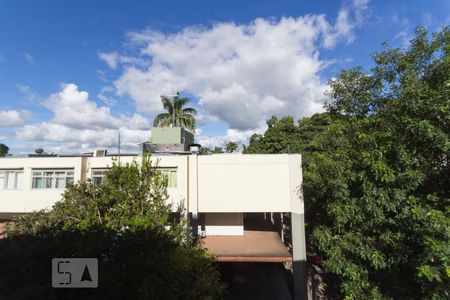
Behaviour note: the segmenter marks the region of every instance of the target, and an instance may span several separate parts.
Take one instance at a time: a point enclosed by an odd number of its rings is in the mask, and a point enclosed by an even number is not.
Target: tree
[[[7,156],[9,151],[9,147],[2,143],[0,143],[0,157],[2,157]]]
[[[227,153],[231,153],[237,150],[239,146],[238,145],[237,143],[231,141],[229,142],[225,145],[225,150]]]
[[[62,201],[55,204],[52,210],[31,213],[19,218],[8,225],[7,238],[0,240],[0,247],[2,251],[0,258],[0,298],[29,299],[122,299],[126,297],[136,299],[213,299],[220,298],[223,288],[211,257],[200,247],[187,245],[182,224],[173,217],[171,207],[167,202],[167,178],[150,163],[146,157],[140,167],[136,162],[124,165],[115,164],[106,174],[101,184],[95,185],[89,182],[72,185],[64,192]],[[51,289],[51,271],[48,267],[53,257],[93,257],[99,259],[99,287],[95,289]]]
[[[212,149],[208,147],[202,147],[199,152],[198,154],[201,155],[218,154],[220,154],[224,153],[224,149],[221,147],[216,146]],[[236,146],[237,148],[237,143]],[[227,151],[228,153],[228,150]]]
[[[287,116],[279,120],[273,115],[267,122],[268,128],[264,135],[255,134],[251,136],[249,146],[244,153],[295,153],[299,151],[299,135],[298,128],[294,123],[292,116]]]
[[[212,150],[208,147],[201,147],[199,151],[198,150],[198,155],[208,155],[212,153]]]
[[[312,248],[322,256],[325,270],[338,276],[342,294],[350,299],[376,299],[385,298],[408,299],[448,299],[450,282],[450,213],[448,209],[450,201],[450,160],[450,32],[447,27],[429,39],[426,31],[419,27],[409,49],[390,49],[386,44],[382,51],[373,55],[375,65],[369,73],[360,68],[344,70],[329,85],[331,102],[326,105],[327,112],[300,120],[297,126],[291,121],[271,119],[266,134],[252,137],[247,153],[283,153],[289,150],[302,153],[308,239]]]
[[[213,149],[212,153],[216,154],[220,154],[225,152],[224,151],[222,147],[217,147],[217,146]]]
[[[450,91],[448,83],[450,79],[450,31],[445,28],[428,41],[426,29],[418,28],[408,50],[384,48],[382,52],[374,55],[375,66],[370,75],[360,69],[345,71],[335,80],[331,81],[331,96],[336,100],[327,107],[341,122],[347,144],[329,157],[333,159],[346,159],[346,166],[336,170],[334,180],[345,178],[324,201],[328,223],[314,230],[313,240],[329,261],[325,264],[345,280],[343,288],[346,293],[352,295],[375,293],[393,297],[448,298],[450,256],[449,252],[450,216],[448,212],[450,172],[448,161],[450,140]],[[361,77],[366,83],[361,84]]]
[[[168,113],[162,113],[157,115],[154,121],[154,127],[181,127],[189,129],[195,132],[196,125],[196,121],[195,116],[197,115],[197,111],[193,108],[182,108],[191,100],[186,97],[181,97],[179,91],[175,96],[171,97],[165,96],[161,96],[161,100],[164,108]]]

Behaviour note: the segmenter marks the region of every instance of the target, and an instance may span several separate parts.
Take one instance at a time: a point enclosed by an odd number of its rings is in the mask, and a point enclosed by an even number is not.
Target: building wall
[[[32,169],[73,169],[75,182],[81,180],[82,170],[82,157],[43,157],[41,158],[4,158],[0,159],[0,170],[7,169],[23,169],[23,183],[21,188],[16,190],[0,190],[0,213],[6,213],[29,212],[51,207],[55,203],[61,199],[61,195],[65,189],[32,189]]]
[[[226,235],[224,236],[233,235],[244,235],[244,218],[243,213],[206,213],[204,218],[205,220],[205,228],[206,236],[213,235]]]
[[[280,155],[251,155],[232,154],[228,155],[220,155],[198,156],[198,208],[199,212],[287,212],[291,210],[290,199],[289,170],[289,155],[284,154]],[[301,171],[300,166],[298,166],[298,171]]]
[[[167,189],[174,211],[187,210],[195,217],[200,213],[206,213],[207,233],[213,234],[228,233],[234,233],[240,235],[243,231],[242,212],[291,212],[304,213],[299,211],[304,206],[295,201],[297,190],[301,185],[301,174],[300,155],[260,155],[220,154],[203,156],[191,155],[154,155],[151,159],[153,164],[162,169],[177,169],[177,187]],[[0,190],[0,213],[24,213],[36,210],[50,208],[56,202],[60,200],[64,189],[31,189],[32,169],[74,169],[75,182],[87,180],[91,177],[92,170],[109,168],[118,161],[118,157],[32,157],[28,158],[0,158],[0,169],[16,169],[20,168],[24,170],[23,187],[19,190]],[[120,158],[120,163],[129,163],[142,158],[129,156]]]

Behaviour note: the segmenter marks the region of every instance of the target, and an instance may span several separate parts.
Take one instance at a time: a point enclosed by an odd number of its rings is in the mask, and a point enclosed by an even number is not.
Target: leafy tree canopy
[[[211,257],[202,249],[196,246],[192,247],[185,242],[185,235],[182,224],[171,215],[171,206],[167,204],[167,177],[162,175],[146,157],[141,166],[135,162],[125,165],[115,164],[106,174],[102,184],[95,185],[90,182],[76,184],[68,187],[63,196],[63,200],[55,204],[52,210],[35,212],[19,218],[8,225],[7,238],[0,240],[1,253],[0,257],[0,298],[29,299],[186,299],[213,299],[220,298],[223,288]],[[95,289],[51,289],[51,259],[56,257],[93,257],[99,259],[99,287]]]
[[[198,153],[198,155],[208,155],[212,153],[212,150],[208,147],[201,147]]]
[[[304,185],[308,238],[311,246],[323,256],[325,269],[339,276],[341,290],[347,298],[356,299],[406,298],[415,299],[448,299],[450,282],[450,59],[450,32],[447,27],[429,37],[426,30],[419,27],[409,49],[389,48],[387,44],[382,51],[373,55],[375,65],[369,73],[360,68],[344,70],[330,84],[330,102],[326,106],[327,112],[303,119],[296,124],[290,116],[279,120],[274,117],[268,121],[268,129],[264,135],[254,135],[245,153],[276,153],[299,152],[303,154]]]
[[[213,148],[205,147],[201,147],[199,152],[197,153],[200,155],[220,154],[224,153],[224,148],[216,146]],[[237,144],[236,145],[237,147]]]
[[[222,147],[217,147],[216,145],[212,151],[212,153],[216,154],[220,154],[225,152],[224,151]]]
[[[4,157],[4,156],[8,155],[9,149],[9,147],[2,143],[0,143],[0,157]]]

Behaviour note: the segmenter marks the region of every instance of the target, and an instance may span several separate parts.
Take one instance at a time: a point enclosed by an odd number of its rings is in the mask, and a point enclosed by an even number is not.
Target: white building
[[[296,299],[303,299],[305,295],[305,268],[306,258],[304,228],[304,214],[302,190],[301,156],[284,154],[264,155],[223,154],[211,155],[198,155],[190,153],[153,154],[151,158],[169,176],[168,192],[174,207],[181,206],[189,213],[193,227],[202,238],[205,247],[214,253],[219,261],[252,262],[293,262]],[[0,235],[2,224],[16,216],[36,210],[51,208],[60,198],[68,182],[82,182],[90,179],[94,182],[101,182],[102,174],[119,158],[97,151],[94,155],[13,157],[0,158]],[[292,247],[292,254],[288,252],[283,240],[286,227],[290,228],[289,233],[291,237],[289,243]],[[262,229],[256,225],[262,221],[266,227],[268,222],[275,224],[279,231]],[[120,156],[120,163],[126,163],[135,160],[140,160],[140,156]],[[290,218],[288,226],[282,224]]]

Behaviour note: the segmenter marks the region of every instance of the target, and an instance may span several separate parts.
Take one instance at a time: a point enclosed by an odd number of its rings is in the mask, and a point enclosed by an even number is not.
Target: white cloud
[[[122,96],[129,96],[135,101],[138,111],[155,116],[161,109],[160,94],[173,94],[177,90],[188,92],[198,97],[200,108],[210,117],[226,121],[231,129],[246,130],[257,128],[259,123],[273,114],[280,116],[289,114],[299,118],[321,111],[326,98],[323,94],[327,87],[318,74],[330,63],[319,58],[320,48],[332,48],[340,41],[351,42],[354,38],[354,28],[361,25],[368,1],[355,0],[351,3],[342,7],[334,24],[328,22],[324,15],[308,15],[296,18],[289,17],[277,20],[257,19],[249,24],[219,23],[209,27],[189,27],[177,33],[169,34],[153,31],[129,32],[127,46],[134,44],[141,54],[137,59],[145,59],[149,62],[148,66],[128,64],[124,67],[123,74],[114,82],[117,93]]]
[[[405,49],[409,47],[410,43],[410,42],[413,38],[412,34],[410,32],[409,34],[407,30],[403,30],[399,32],[394,36],[393,41],[399,41],[401,45],[400,46]]]
[[[320,50],[333,48],[339,43],[351,43],[355,38],[355,29],[363,24],[368,6],[368,0],[347,0],[332,23],[323,15],[311,14],[298,17],[286,17],[279,19],[257,19],[247,24],[217,23],[208,27],[188,27],[176,33],[165,33],[149,30],[128,33],[123,50],[97,53],[113,71],[120,68],[121,75],[112,84],[102,70],[97,74],[107,83],[97,97],[105,104],[99,104],[89,98],[89,94],[73,84],[64,85],[61,90],[44,100],[44,105],[55,115],[48,121],[23,126],[15,131],[15,140],[27,141],[31,146],[47,145],[49,149],[59,149],[63,151],[90,151],[96,148],[116,149],[118,132],[120,129],[123,149],[136,149],[135,144],[149,139],[151,123],[141,114],[153,116],[162,111],[160,94],[172,94],[176,91],[186,92],[198,98],[198,122],[200,126],[212,121],[224,121],[230,126],[222,136],[208,137],[199,129],[197,140],[205,146],[223,145],[229,141],[245,143],[254,132],[265,132],[265,121],[271,115],[283,116],[290,115],[299,118],[321,111],[324,103],[327,99],[324,93],[327,87],[319,74],[334,61],[321,59]],[[137,112],[133,115],[114,115],[110,107],[116,103],[115,96],[128,96],[136,103]],[[8,112],[9,124],[23,125],[23,119],[12,116]],[[22,54],[31,63],[34,57]],[[22,88],[24,94],[30,89]]]
[[[86,128],[92,129],[107,128],[116,128],[119,126],[120,120],[111,115],[109,107],[103,106],[98,107],[96,103],[88,99],[89,95],[86,91],[79,91],[77,86],[74,84],[68,84],[63,86],[61,91],[52,95],[44,102],[44,106],[46,107],[54,113],[54,117],[52,122],[61,125],[66,125],[73,128],[77,128],[81,129]]]
[[[22,52],[22,54],[25,59],[28,63],[33,64],[34,62],[34,57],[30,54],[26,52]]]
[[[21,140],[32,141],[40,141],[43,145],[50,143],[52,144],[59,143],[61,147],[62,151],[73,151],[77,152],[84,151],[91,151],[97,148],[101,148],[116,149],[118,145],[118,129],[104,129],[100,130],[86,129],[76,129],[63,125],[45,122],[33,125],[26,125],[16,132],[16,138]],[[150,130],[143,130],[127,128],[120,128],[121,138],[121,147],[124,149],[133,149],[137,151],[136,145],[141,142],[148,140],[150,134]]]
[[[348,43],[353,42],[355,38],[354,29],[362,26],[367,14],[369,0],[353,0],[350,4],[348,3],[342,6],[338,13],[338,15],[333,28],[330,30],[328,25],[326,28],[327,32],[324,37],[324,48],[330,48],[334,47],[340,40],[344,40]]]
[[[204,147],[214,148],[215,147],[224,147],[229,141],[236,142],[241,147],[242,144],[247,144],[251,136],[256,133],[263,133],[267,128],[267,124],[261,124],[257,129],[242,130],[230,129],[226,130],[225,134],[217,136],[211,136],[201,135],[201,132],[197,134],[200,134],[196,137],[196,141]]]
[[[399,43],[398,47],[399,46],[403,48],[408,48],[410,44],[410,42],[413,38],[413,34],[414,32],[411,21],[407,18],[403,17],[398,16],[400,15],[394,14],[389,21],[393,23],[396,27],[400,27],[401,29],[395,35],[392,39],[392,42],[396,44]]]
[[[201,108],[198,108],[197,111],[198,115],[197,113],[196,119],[197,127],[201,127],[206,125],[212,122],[215,122],[219,120],[217,117],[210,114]],[[197,128],[196,131],[197,133],[200,128]]]
[[[99,94],[98,93],[98,98],[103,101],[106,105],[111,106],[113,106],[117,104],[117,100],[112,96],[110,95],[114,93],[114,88],[111,86],[104,86],[101,90]]]
[[[16,85],[20,92],[22,92],[26,97],[28,101],[33,102],[34,102],[40,99],[39,95],[37,93],[33,92],[29,86],[20,84],[18,84]]]
[[[353,0],[352,3],[355,8],[359,10],[363,10],[367,9],[369,1],[370,0]]]
[[[103,60],[111,69],[116,69],[118,64],[118,53],[114,52],[106,53],[103,52],[99,53],[99,58]]]
[[[27,125],[19,128],[15,131],[15,139],[23,141],[33,142],[33,145],[58,145],[62,151],[90,151],[96,148],[108,148],[117,149],[118,140],[118,134],[120,130],[122,148],[137,151],[136,145],[141,142],[148,140],[150,133],[150,122],[141,115],[136,113],[130,116],[122,115],[116,116],[112,115],[109,107],[105,106],[99,106],[93,101],[89,99],[89,94],[85,91],[80,91],[75,84],[67,84],[62,86],[61,91],[51,95],[48,99],[43,102],[44,106],[54,113],[53,117],[50,121]]]
[[[106,72],[102,70],[97,69],[96,72],[97,78],[98,78],[102,81],[106,83],[109,82],[109,81],[106,75]]]
[[[188,28],[178,34],[165,36],[148,33],[151,40],[142,53],[151,57],[154,63],[146,70],[136,67],[128,67],[116,82],[118,94],[131,96],[135,101],[139,110],[149,114],[155,114],[161,110],[160,94],[169,94],[176,90],[187,91],[199,97],[199,102],[205,111],[227,122],[231,128],[246,129],[254,127],[260,119],[272,114],[292,113],[299,117],[319,111],[325,99],[323,93],[325,86],[317,74],[321,69],[323,62],[319,60],[317,51],[314,45],[320,33],[320,26],[315,26],[324,19],[310,16],[298,19],[286,18],[276,22],[260,19],[249,25],[238,25],[230,23],[219,24],[210,29]]]
[[[113,70],[117,68],[119,64],[126,64],[143,65],[147,65],[144,61],[139,58],[134,57],[130,56],[120,55],[119,53],[115,52],[100,52],[99,54],[99,58],[101,59]]]
[[[0,110],[0,127],[15,127],[23,125],[25,120],[31,115],[28,111],[21,110],[23,111],[11,110]]]

